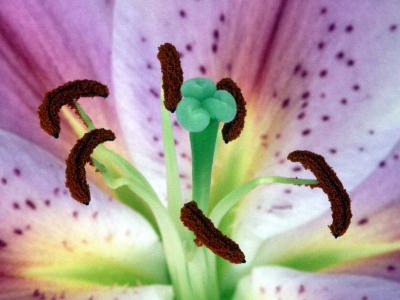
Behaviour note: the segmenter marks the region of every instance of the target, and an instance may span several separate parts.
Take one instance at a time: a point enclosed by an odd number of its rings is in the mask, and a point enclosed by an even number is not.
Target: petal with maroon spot
[[[68,284],[72,290],[94,286],[103,285],[132,287],[138,285],[164,284],[168,282],[166,266],[160,241],[154,230],[142,216],[127,207],[104,194],[91,184],[91,202],[87,207],[72,199],[64,187],[65,177],[65,165],[52,155],[31,143],[11,133],[0,130],[0,139],[1,180],[0,189],[0,218],[2,222],[0,229],[0,283],[17,289],[11,292],[19,293],[17,281],[27,282],[29,287],[44,287]]]
[[[384,160],[385,164],[380,163],[372,174],[355,188],[350,195],[352,202],[352,222],[347,232],[341,237],[337,239],[333,238],[327,226],[331,221],[331,212],[328,211],[318,218],[288,231],[267,238],[260,220],[256,223],[249,224],[241,228],[238,241],[251,264],[242,269],[231,267],[229,273],[233,282],[249,271],[252,266],[275,265],[282,265],[300,270],[316,272],[322,270],[326,272],[366,275],[400,281],[398,259],[400,251],[400,236],[398,230],[400,224],[398,216],[400,212],[400,188],[397,175],[400,171],[400,144],[398,144]]]
[[[112,29],[113,1],[84,1],[75,0],[66,2],[62,1],[30,1],[19,0],[11,2],[7,1],[1,4],[0,19],[0,72],[2,79],[2,86],[0,90],[0,128],[13,132],[49,149],[59,157],[64,157],[69,146],[77,137],[61,115],[62,124],[61,135],[57,143],[41,130],[37,114],[37,109],[46,92],[70,80],[83,79],[93,79],[108,85],[110,89],[110,96],[106,99],[82,99],[83,106],[94,120],[96,125],[111,129],[118,134],[119,126],[113,103],[114,93],[111,78],[111,37]]]
[[[173,300],[173,293],[170,287],[162,285],[155,285],[132,288],[133,287],[106,287],[99,285],[88,285],[78,288],[67,283],[59,284],[54,284],[54,282],[43,282],[39,284],[31,281],[17,280],[8,278],[0,280],[1,293],[0,294],[0,300],[14,300],[39,299],[53,300],[62,299],[69,300],[108,300],[112,299],[125,300]]]
[[[399,32],[391,26],[400,22],[398,11],[400,7],[398,1],[387,1],[377,8],[372,1],[308,1],[306,5],[292,1],[275,2],[270,30],[256,35],[257,43],[253,43],[254,51],[253,55],[241,56],[242,48],[246,49],[247,38],[239,48],[238,62],[248,61],[245,77],[252,78],[253,91],[243,90],[249,100],[248,122],[241,138],[233,146],[238,147],[227,153],[218,163],[223,167],[215,171],[216,179],[214,200],[219,199],[233,187],[247,178],[261,175],[275,175],[308,178],[313,178],[312,174],[301,167],[286,160],[287,154],[294,150],[309,150],[323,155],[336,172],[349,192],[372,173],[400,139],[400,131],[398,98],[400,82],[397,75],[400,71],[399,57],[400,43]],[[312,191],[301,187],[275,185],[262,188],[250,195],[240,208],[240,215],[237,227],[247,223],[246,230],[257,225],[254,231],[265,238],[293,228],[321,215],[330,207],[325,196],[318,188]],[[250,33],[251,26],[243,26],[237,19],[238,37],[243,37],[245,30]],[[257,10],[252,10],[251,24],[263,24],[258,17]],[[254,147],[254,139],[259,141],[260,147]],[[253,64],[258,72],[251,72]],[[321,77],[320,72],[326,69],[326,73]],[[259,2],[259,11],[264,13]],[[372,19],[365,17],[370,14]],[[225,151],[221,146],[221,153]],[[224,176],[232,173],[236,175]]]
[[[312,300],[329,299],[360,300],[397,299],[400,297],[400,284],[391,281],[365,276],[343,275],[330,275],[314,273],[305,273],[289,269],[278,267],[261,267],[253,270],[251,274],[242,279],[238,286],[236,293],[233,299],[261,299],[276,300],[281,299],[290,300],[305,299]]]

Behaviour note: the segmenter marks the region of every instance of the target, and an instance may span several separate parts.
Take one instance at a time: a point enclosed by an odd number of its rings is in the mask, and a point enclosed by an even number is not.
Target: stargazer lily
[[[15,0],[0,3],[0,162],[0,300],[47,299],[107,300],[118,299],[306,299],[310,300],[333,299],[355,300],[400,299],[399,183],[400,159],[400,4],[394,0],[377,3],[371,0],[337,1],[310,0],[198,1],[32,1]]]

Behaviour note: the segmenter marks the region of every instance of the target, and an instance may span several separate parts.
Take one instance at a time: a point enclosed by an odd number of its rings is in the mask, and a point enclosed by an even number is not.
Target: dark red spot
[[[296,166],[292,168],[292,171],[296,172],[300,172],[302,169],[302,167],[298,166]]]
[[[46,199],[44,202],[44,203],[48,208],[50,206],[51,202],[49,199]]]
[[[289,106],[290,102],[290,98],[287,98],[283,100],[282,105],[281,103],[282,108],[287,108]]]
[[[341,102],[342,105],[346,105],[348,102],[346,98],[342,98],[340,102]]]
[[[327,13],[327,8],[326,7],[322,7],[320,10],[320,14],[323,15]]]
[[[21,172],[19,168],[14,168],[13,173],[14,171],[15,176],[20,176],[21,174]]]
[[[179,13],[180,17],[185,18],[186,16],[186,11],[184,10],[179,10]]]
[[[186,47],[186,50],[190,52],[191,50],[192,52],[192,45],[190,44],[186,44],[185,49]]]
[[[398,160],[399,159],[399,155],[398,154],[394,154],[393,157],[394,160]]]
[[[143,36],[142,36],[140,40],[141,40],[142,43],[145,43],[147,40],[147,38]]]
[[[5,185],[7,184],[7,179],[3,177],[1,179],[2,184]]]
[[[14,229],[14,232],[13,230],[14,234],[18,235],[22,235],[23,233],[23,231],[21,229],[18,228]]]
[[[225,21],[225,16],[222,12],[219,17],[220,22],[224,23]]]
[[[205,66],[201,65],[199,67],[199,72],[200,70],[201,74],[204,74],[202,75],[206,74],[206,70]]]
[[[160,158],[164,158],[164,153],[162,152],[158,152],[158,155]]]
[[[304,92],[301,96],[302,99],[306,99],[309,98],[310,94],[307,90],[306,92]]]
[[[311,129],[305,129],[302,131],[302,135],[305,136],[309,135],[311,133]]]
[[[369,222],[368,218],[364,218],[366,217],[362,218],[356,223],[361,226],[367,224]]]
[[[276,139],[280,139],[281,135],[280,133],[277,133],[275,136]]]
[[[13,203],[13,207],[15,210],[19,210],[20,208],[19,204],[16,202]]]
[[[293,71],[293,75],[294,74],[298,73],[301,69],[301,65],[299,64],[298,64],[294,67]]]
[[[363,300],[368,300],[368,297],[366,296],[364,296],[360,299]]]
[[[8,245],[7,244],[4,240],[0,239],[0,249],[4,248]]]
[[[361,152],[363,152],[365,150],[364,147],[360,147],[357,149]]]
[[[354,84],[356,85],[353,85],[352,89],[355,91],[359,91],[360,90],[360,86],[358,84]]]
[[[327,74],[327,70],[325,69],[323,70],[321,70],[319,74],[319,75],[321,78],[326,76]]]
[[[380,169],[381,168],[384,168],[386,166],[386,162],[385,161],[381,161],[379,164]]]
[[[303,294],[305,292],[305,288],[304,285],[301,284],[298,289],[298,293],[301,294]]]
[[[347,27],[346,25],[345,32],[347,33],[351,33],[353,30],[354,29],[352,25],[348,25]]]
[[[32,294],[33,297],[39,297],[41,295],[39,290],[37,289],[35,289]]]
[[[320,50],[324,49],[325,45],[325,43],[321,41],[322,42],[319,42],[317,46],[319,50]]]
[[[389,28],[390,31],[392,32],[396,31],[398,27],[397,24],[392,24]]]
[[[375,131],[371,129],[368,131],[369,136],[370,135],[374,135]]]
[[[73,214],[73,218],[77,219],[79,215],[77,211],[73,211],[72,216]]]
[[[324,115],[320,118],[323,119],[321,120],[325,122],[330,120],[330,116],[326,115]]]
[[[302,107],[303,109],[307,107],[308,106],[308,102],[307,101],[305,102],[301,105],[301,109]]]
[[[155,88],[150,88],[149,91],[155,98],[159,98],[160,97],[159,92],[154,89]]]
[[[218,39],[219,37],[219,32],[216,28],[213,32],[213,37],[214,39]]]
[[[347,61],[347,66],[352,67],[354,64],[355,63],[354,60],[350,59],[348,60]]]
[[[151,63],[147,63],[146,66],[147,69],[152,69],[153,67]]]
[[[153,140],[154,142],[158,142],[159,140],[160,139],[156,136],[153,136]]]
[[[218,49],[218,45],[215,43],[213,43],[211,47],[211,51],[214,53],[217,53]]]
[[[57,186],[56,188],[53,189],[53,194],[56,196],[59,194],[60,190]]]
[[[396,267],[393,265],[388,265],[386,269],[387,269],[388,272],[392,272],[396,270]]]
[[[307,77],[308,73],[306,70],[303,70],[301,74],[302,79],[303,78]]]
[[[338,151],[334,148],[330,148],[329,151],[331,154],[336,154],[337,152]]]
[[[341,51],[336,54],[336,58],[339,60],[343,59],[344,55],[345,54]]]
[[[98,217],[98,212],[96,211],[92,214],[92,218],[95,219]]]
[[[331,23],[328,27],[328,31],[331,32],[333,32],[334,31],[336,27],[335,23]]]
[[[34,210],[36,209],[36,205],[34,203],[31,199],[26,199],[25,203],[30,209]]]
[[[305,112],[302,112],[298,114],[297,118],[300,120],[304,118],[305,116]]]

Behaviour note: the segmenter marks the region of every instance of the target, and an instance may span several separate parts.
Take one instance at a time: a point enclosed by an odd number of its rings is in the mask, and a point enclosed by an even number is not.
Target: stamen
[[[183,83],[183,72],[181,67],[180,58],[179,54],[174,45],[169,43],[165,43],[159,47],[159,51],[157,57],[161,63],[162,77],[162,86],[164,93],[164,104],[167,110],[174,112],[176,108],[182,97],[180,90],[181,86]]]
[[[72,197],[84,204],[88,205],[90,201],[90,191],[86,179],[85,164],[90,161],[90,156],[93,151],[98,145],[107,141],[112,141],[116,138],[114,134],[111,130],[101,129],[95,129],[87,133],[80,139],[77,142],[72,149],[66,161],[67,166],[66,169],[66,185],[70,191]]]
[[[237,106],[237,112],[235,117],[231,122],[224,124],[222,130],[222,134],[225,144],[239,137],[244,127],[245,118],[246,114],[246,103],[240,89],[237,85],[232,79],[228,78],[224,78],[217,83],[217,89],[225,90],[232,94],[236,102]]]
[[[210,219],[205,216],[194,201],[185,204],[181,210],[181,220],[185,226],[191,230],[195,234],[196,238],[194,241],[198,247],[204,245],[217,255],[233,263],[245,263],[245,257],[238,244],[222,233],[215,227]]]
[[[349,196],[333,169],[327,164],[323,156],[314,153],[309,151],[303,151],[300,150],[289,153],[288,159],[293,162],[299,162],[307,169],[311,170],[316,177],[319,183],[315,185],[310,185],[311,188],[319,187],[327,194],[331,205],[333,222],[329,227],[334,237],[336,238],[344,234],[350,225],[352,215],[351,210],[351,201]]]
[[[46,94],[38,110],[40,125],[44,131],[56,138],[58,138],[60,131],[60,119],[58,114],[63,105],[67,104],[76,110],[75,103],[80,97],[90,97],[99,96],[105,98],[109,95],[109,91],[107,86],[93,80],[76,80],[74,81],[68,82],[47,93]]]

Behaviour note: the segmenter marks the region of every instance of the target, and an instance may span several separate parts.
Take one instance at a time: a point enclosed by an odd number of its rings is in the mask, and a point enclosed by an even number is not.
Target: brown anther
[[[60,131],[60,118],[58,114],[61,108],[65,105],[69,105],[71,108],[76,109],[75,102],[81,97],[91,97],[98,96],[106,98],[109,93],[108,87],[94,80],[88,80],[77,80],[68,82],[51,91],[47,92],[41,104],[38,109],[38,112],[40,121],[40,125],[44,131],[56,138],[58,138]]]
[[[303,151],[299,150],[292,152],[288,155],[288,159],[293,162],[298,162],[302,164],[306,170],[307,169],[313,172],[318,181],[318,184],[309,186],[313,188],[319,187],[327,194],[331,205],[333,222],[329,227],[334,237],[336,238],[344,234],[350,225],[352,215],[351,210],[351,201],[349,196],[333,169],[327,164],[323,156],[314,153],[309,151]]]
[[[244,127],[245,120],[246,114],[246,103],[240,89],[234,81],[230,78],[224,78],[217,83],[217,89],[221,90],[225,90],[232,94],[236,102],[237,106],[237,113],[235,117],[231,122],[224,124],[222,130],[222,134],[225,144],[239,137]]]
[[[180,56],[174,45],[169,43],[165,43],[159,47],[159,50],[157,56],[161,64],[162,78],[162,86],[164,93],[164,102],[165,108],[171,112],[175,111],[182,97],[180,90],[181,86],[183,83],[183,72],[181,66],[180,60]]]
[[[86,179],[85,164],[91,160],[90,157],[93,151],[98,145],[107,141],[113,141],[115,137],[114,133],[110,130],[99,128],[86,133],[81,139],[79,139],[72,149],[66,161],[66,185],[70,191],[72,197],[82,203],[88,205],[90,201],[90,191]]]
[[[192,201],[185,204],[181,210],[181,214],[180,218],[184,225],[188,228],[195,234],[196,238],[194,241],[197,246],[200,246],[204,245],[217,255],[235,264],[245,263],[245,257],[238,244],[222,233],[215,227],[210,219],[205,216],[194,201]]]

